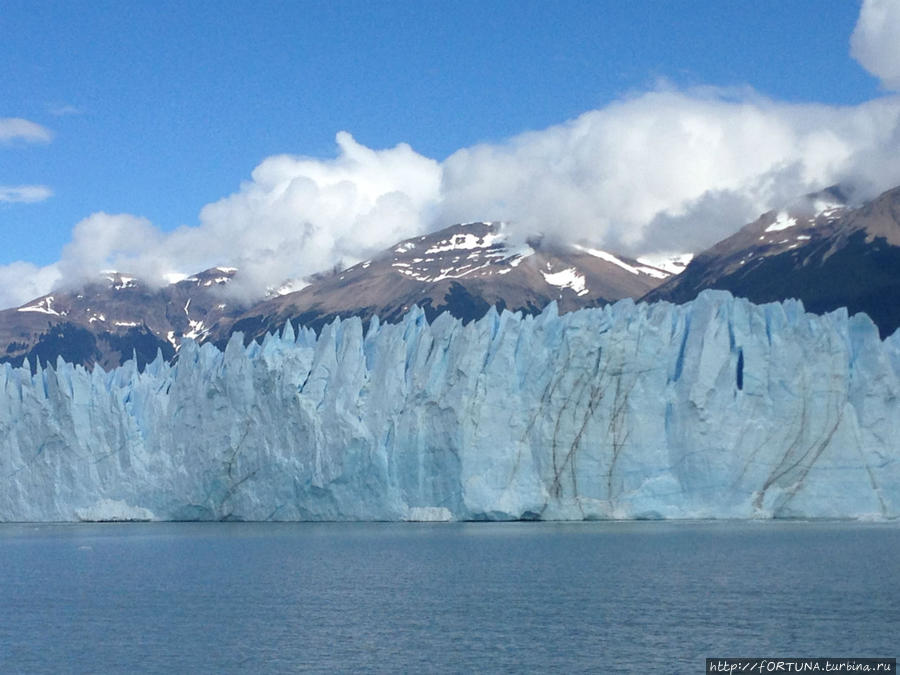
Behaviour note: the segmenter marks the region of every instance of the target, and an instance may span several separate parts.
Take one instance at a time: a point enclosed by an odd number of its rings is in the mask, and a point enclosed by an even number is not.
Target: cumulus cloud
[[[53,192],[49,187],[41,185],[22,185],[16,186],[0,185],[0,203],[4,202],[9,203],[36,203],[47,199],[52,196]]]
[[[94,276],[102,269],[115,269],[138,273],[154,280],[158,273],[154,264],[161,262],[155,259],[164,243],[164,234],[146,219],[128,214],[110,214],[98,212],[77,223],[73,230],[71,241],[64,246],[58,267],[63,279],[75,282]]]
[[[639,254],[664,249],[694,250],[711,245],[762,212],[801,195],[839,181],[858,182],[870,192],[900,182],[900,172],[895,163],[900,100],[891,98],[852,107],[777,103],[748,91],[739,92],[710,89],[683,91],[662,88],[584,114],[568,123],[511,138],[508,142],[463,149],[445,160],[442,190],[442,219],[447,222],[485,218],[511,220],[524,237],[535,232],[569,241],[582,239],[628,253]]]
[[[675,88],[662,83],[655,90],[637,93],[559,125],[514,136],[503,141],[460,149],[441,163],[417,153],[405,143],[389,149],[370,149],[345,132],[338,133],[336,157],[325,159],[281,154],[263,160],[236,192],[202,208],[198,224],[165,232],[138,216],[97,213],[77,224],[57,266],[46,268],[0,268],[0,277],[45,293],[57,277],[75,283],[105,268],[133,272],[160,284],[170,273],[191,273],[219,264],[240,268],[233,287],[248,299],[259,298],[270,286],[366,258],[401,239],[461,221],[505,220],[519,239],[540,233],[551,239],[585,243],[632,255],[701,251],[768,210],[793,201],[799,196],[839,182],[863,199],[900,183],[900,96],[887,96],[856,106],[780,103],[749,89]],[[900,35],[900,6],[880,0],[865,0],[853,38],[853,55],[890,87],[900,82],[900,58],[891,47]],[[42,138],[37,130],[0,119],[6,138]]]
[[[880,79],[885,88],[896,91],[900,88],[900,51],[897,44],[900,33],[900,4],[895,0],[863,0],[859,17],[851,39],[851,55],[869,72]]]
[[[225,259],[242,270],[241,279],[250,292],[293,276],[304,276],[338,264],[357,262],[395,240],[423,232],[439,197],[441,170],[439,163],[416,153],[406,144],[378,151],[357,143],[348,132],[337,133],[338,156],[329,160],[284,155],[267,158],[252,173],[252,180],[243,184],[238,192],[201,209],[199,228],[185,228],[172,235],[170,243],[180,249],[201,248],[211,261]]]
[[[19,261],[6,265],[0,265],[0,308],[17,307],[37,297],[47,294],[61,278],[57,265],[51,265],[40,267],[28,262]]]
[[[241,269],[233,287],[248,299],[259,298],[268,288],[343,264],[352,264],[404,238],[456,222],[475,220],[506,220],[520,239],[540,232],[553,240],[581,241],[627,254],[700,251],[765,211],[837,182],[851,185],[864,197],[900,183],[900,98],[888,97],[857,106],[837,107],[778,103],[747,90],[679,90],[663,87],[584,114],[567,123],[513,137],[503,142],[462,149],[441,163],[418,154],[406,144],[379,151],[365,147],[343,132],[337,135],[338,154],[332,160],[283,155],[266,158],[236,192],[201,209],[198,225],[165,232],[139,216],[97,213],[78,223],[57,267],[65,280],[80,281],[102,269],[129,271],[160,284],[172,272],[190,273],[216,265],[231,265]]]
[[[7,143],[15,141],[34,142],[49,142],[52,138],[52,132],[46,128],[38,124],[22,118],[0,118],[0,143]]]
[[[289,278],[302,278],[341,263],[355,263],[395,240],[419,234],[429,226],[440,192],[441,168],[439,163],[416,153],[406,144],[383,150],[373,150],[356,142],[349,133],[337,134],[338,154],[333,160],[284,155],[266,158],[237,192],[201,209],[199,225],[163,232],[145,219],[127,214],[95,213],[74,226],[71,242],[64,247],[58,269],[67,283],[76,284],[106,268],[137,273],[150,282],[162,283],[168,274],[194,272],[216,265],[231,265],[241,269],[233,291],[254,299]]]

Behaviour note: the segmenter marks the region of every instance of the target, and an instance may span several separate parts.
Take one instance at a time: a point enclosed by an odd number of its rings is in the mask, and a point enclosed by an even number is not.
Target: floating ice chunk
[[[410,507],[407,513],[405,520],[413,522],[448,522],[453,520],[453,515],[450,510],[445,507],[439,507],[431,506],[429,507]]]
[[[121,500],[101,499],[91,506],[75,510],[75,514],[78,520],[88,522],[150,521],[157,520],[152,510],[141,507],[132,506]]]

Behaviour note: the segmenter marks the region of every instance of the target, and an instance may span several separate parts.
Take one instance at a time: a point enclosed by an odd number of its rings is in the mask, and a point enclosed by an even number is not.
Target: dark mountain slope
[[[678,303],[689,301],[706,288],[723,289],[758,303],[794,298],[801,299],[809,311],[822,313],[846,306],[851,313],[866,312],[879,327],[883,337],[900,327],[900,188],[895,188],[856,208],[842,206],[839,192],[832,191],[814,195],[792,208],[767,213],[735,234],[695,257],[683,272],[645,295],[645,301],[666,300]]]
[[[158,288],[151,287],[135,277],[116,272],[106,273],[78,290],[54,292],[16,308],[0,311],[0,360],[18,365],[28,358],[33,368],[39,359],[41,363],[54,362],[59,355],[68,361],[89,366],[113,367],[136,355],[140,367],[156,356],[159,349],[166,358],[171,358],[184,338],[202,339],[210,325],[229,312],[239,310],[223,294],[224,287],[236,272],[228,268],[213,268],[181,281]]]

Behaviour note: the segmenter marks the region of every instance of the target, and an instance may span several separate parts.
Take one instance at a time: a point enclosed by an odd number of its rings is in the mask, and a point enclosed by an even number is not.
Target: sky
[[[0,0],[0,307],[10,307],[110,269],[136,273],[154,283],[221,264],[240,268],[234,289],[251,299],[286,280],[357,262],[397,241],[460,221],[504,219],[521,239],[537,233],[631,255],[701,251],[765,211],[840,181],[864,198],[900,183],[900,0],[757,0],[750,2],[633,0],[311,2],[60,2]]]

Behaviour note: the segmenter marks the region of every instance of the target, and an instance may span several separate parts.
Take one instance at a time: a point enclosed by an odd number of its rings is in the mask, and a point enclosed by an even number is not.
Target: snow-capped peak
[[[425,250],[426,255],[454,250],[469,250],[481,248],[488,248],[496,243],[500,243],[505,240],[505,235],[501,232],[489,232],[479,236],[469,233],[459,233],[452,235],[448,240],[443,240]]]

